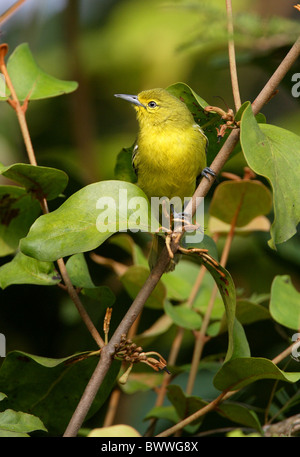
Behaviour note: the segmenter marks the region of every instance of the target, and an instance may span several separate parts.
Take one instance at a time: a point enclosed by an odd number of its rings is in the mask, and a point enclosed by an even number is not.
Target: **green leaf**
[[[55,198],[63,192],[68,182],[68,177],[65,172],[57,169],[46,167],[35,166],[27,164],[15,164],[5,167],[0,164],[0,173],[4,176],[22,185],[29,192],[31,192],[36,199],[40,200],[44,198],[51,200]]]
[[[173,306],[170,302],[166,301],[164,305],[164,309],[166,313],[172,320],[175,324],[183,328],[194,330],[199,330],[201,326],[202,322],[202,318],[195,310],[191,309],[184,304],[182,305]]]
[[[296,330],[300,329],[300,294],[292,285],[291,279],[287,274],[282,276],[276,276],[272,283],[270,303],[270,312],[274,320],[286,327]]]
[[[192,396],[186,396],[180,387],[176,385],[169,385],[167,388],[168,392],[167,396],[170,401],[174,407],[181,420],[191,415],[200,409],[204,407],[207,403],[198,397]],[[203,420],[203,416],[201,416],[192,422],[187,426],[183,428],[191,433],[195,432]]]
[[[80,253],[74,255],[70,257],[66,263],[66,268],[69,276],[73,285],[77,287],[92,288],[96,287],[91,279],[87,264],[85,259],[84,254]]]
[[[22,412],[18,412],[8,409],[0,413],[0,437],[9,436],[29,436],[28,433],[37,430],[42,430],[47,431],[47,430],[42,422],[39,418],[27,413]]]
[[[14,351],[7,354],[0,370],[0,389],[5,391],[8,398],[1,402],[0,408],[8,407],[15,410],[19,410],[36,415],[43,421],[50,434],[62,434],[68,423],[98,362],[99,357],[89,357],[76,363],[76,357],[72,356],[60,359],[54,359],[32,355],[19,351]],[[114,360],[96,396],[87,418],[92,416],[103,404],[112,389],[120,368],[120,362]]]
[[[27,193],[25,189],[15,186],[0,186],[0,256],[5,256],[15,252],[18,247],[20,238],[25,237],[30,227],[40,213],[41,209],[40,204]]]
[[[276,244],[282,243],[292,237],[296,232],[296,227],[300,220],[300,198],[299,187],[300,165],[300,137],[297,135],[284,129],[272,125],[264,124],[258,125],[254,117],[250,103],[242,115],[241,128],[241,142],[244,155],[249,165],[256,173],[265,177],[270,181],[273,189],[274,215],[274,219],[271,230],[271,239],[268,244],[274,249]]]
[[[228,334],[228,347],[226,356],[225,361],[229,360],[233,356],[234,352],[234,330],[235,320],[236,298],[236,293],[234,284],[231,276],[228,271],[221,266],[218,262],[214,261],[213,263],[205,257],[201,257],[203,263],[214,279],[218,288],[224,304],[227,322]]]
[[[195,121],[200,125],[208,139],[208,148],[207,155],[208,165],[210,165],[228,134],[225,135],[221,142],[219,140],[216,129],[220,127],[220,125],[225,123],[220,116],[213,112],[208,112],[204,111],[204,108],[209,105],[205,100],[198,95],[187,85],[185,83],[179,82],[172,85],[165,89],[185,103],[194,117]]]
[[[238,390],[258,380],[265,379],[273,379],[292,383],[297,382],[300,378],[300,373],[292,372],[285,372],[281,370],[271,361],[263,358],[246,357],[244,358],[235,358],[224,363],[224,364],[214,378],[214,386],[221,391],[228,390]]]
[[[132,299],[135,299],[137,295],[147,279],[149,275],[149,269],[142,266],[134,265],[127,269],[125,273],[120,277],[120,279],[126,290]],[[163,306],[166,295],[166,291],[165,287],[160,280],[152,292],[150,296],[146,301],[145,306],[150,308],[161,309]]]
[[[174,270],[162,276],[161,280],[167,289],[167,297],[172,300],[183,301],[187,300],[191,292],[191,288],[192,288],[196,280],[199,273],[199,265],[183,258],[176,266]]]
[[[174,406],[163,406],[159,407],[153,407],[147,414],[144,419],[147,420],[154,418],[159,419],[164,419],[174,423],[178,423],[180,421],[180,417],[178,415]]]
[[[118,231],[135,231],[140,230],[149,231],[150,211],[148,201],[144,193],[134,184],[121,181],[103,181],[88,185],[72,195],[57,210],[38,218],[31,228],[27,237],[21,240],[20,247],[23,253],[41,260],[49,261],[70,255],[95,249],[114,233]]]
[[[60,80],[49,75],[39,68],[35,61],[27,43],[23,43],[17,47],[8,59],[7,68],[9,75],[19,100],[23,101],[26,99],[31,100],[35,100],[58,96],[72,92],[77,89],[78,85],[75,81],[66,81]],[[7,88],[6,95],[9,95],[9,90]]]
[[[237,403],[233,403],[225,402],[218,405],[217,412],[228,419],[241,425],[255,429],[261,431],[261,426],[257,416],[255,412],[249,409],[249,407]]]
[[[219,219],[226,223],[230,224],[238,211],[236,223],[237,227],[245,226],[256,217],[267,214],[272,210],[272,197],[270,191],[265,185],[258,181],[248,180],[242,180],[240,181],[225,181],[218,185],[214,193],[210,206],[210,215]]]
[[[237,300],[236,312],[236,316],[240,323],[244,325],[249,324],[262,320],[269,319],[270,317],[270,313],[268,309],[261,305],[253,302],[249,300],[244,299],[242,300]]]
[[[250,357],[250,349],[246,335],[243,327],[241,323],[235,318],[234,322],[232,339],[233,337],[233,351],[231,356],[231,360],[232,359],[240,357]]]
[[[91,278],[85,258],[84,254],[80,253],[74,255],[70,257],[66,263],[66,268],[72,283],[75,286],[81,288],[81,293],[94,300],[98,302],[97,304],[101,306],[110,307],[114,304],[115,300],[115,296],[109,287],[105,286],[95,286]]]
[[[133,183],[137,183],[137,176],[134,170],[132,163],[132,157],[134,145],[129,148],[123,148],[118,155],[116,160],[115,171],[114,169],[116,179]]]
[[[26,256],[19,251],[13,259],[13,260],[0,267],[0,286],[3,290],[10,285],[15,284],[24,284],[47,285],[53,285],[58,284],[61,280],[60,276],[52,262],[47,262],[39,261],[30,257]]]
[[[140,265],[144,266],[148,268],[148,262],[140,246],[135,243],[130,235],[124,233],[116,234],[109,239],[109,243],[116,245],[125,251],[132,256],[133,263],[136,265]]]

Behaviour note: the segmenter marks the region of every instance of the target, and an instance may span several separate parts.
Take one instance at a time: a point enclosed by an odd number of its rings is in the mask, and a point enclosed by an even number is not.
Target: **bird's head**
[[[141,126],[159,126],[166,122],[175,124],[180,123],[181,127],[185,122],[190,124],[193,120],[193,117],[186,105],[177,98],[164,89],[158,88],[143,91],[136,95],[117,94],[114,96],[122,98],[132,103],[137,113],[137,118]]]

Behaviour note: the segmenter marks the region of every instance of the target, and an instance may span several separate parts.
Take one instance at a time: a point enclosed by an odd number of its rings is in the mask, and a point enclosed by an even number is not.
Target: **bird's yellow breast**
[[[153,124],[148,128],[144,125],[140,131],[137,142],[137,151],[134,157],[133,162],[138,174],[138,184],[149,198],[154,196],[159,197],[165,196],[170,199],[177,196],[183,199],[192,195],[195,189],[196,179],[206,165],[206,154],[205,152],[207,139],[201,130],[199,126],[194,124],[175,128],[170,128],[166,125],[153,126]]]

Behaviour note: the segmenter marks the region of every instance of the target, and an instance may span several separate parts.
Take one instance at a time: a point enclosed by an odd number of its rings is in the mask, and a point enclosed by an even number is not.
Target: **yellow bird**
[[[133,152],[132,162],[138,179],[137,184],[144,191],[148,198],[155,197],[166,197],[171,200],[175,196],[180,197],[183,203],[184,197],[191,197],[195,191],[197,178],[204,176],[208,178],[208,174],[215,176],[214,172],[206,166],[206,158],[207,138],[200,127],[195,121],[186,104],[165,90],[160,88],[142,91],[137,95],[116,94],[114,95],[130,102],[135,108],[139,125],[139,130],[136,143]]]

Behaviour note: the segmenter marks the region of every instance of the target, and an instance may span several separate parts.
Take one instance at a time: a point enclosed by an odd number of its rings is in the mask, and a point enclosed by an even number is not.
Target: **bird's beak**
[[[115,94],[115,96],[123,99],[128,101],[133,104],[144,107],[144,105],[138,100],[138,96],[136,95],[119,94]]]

